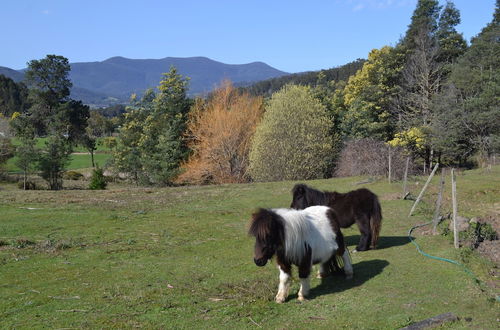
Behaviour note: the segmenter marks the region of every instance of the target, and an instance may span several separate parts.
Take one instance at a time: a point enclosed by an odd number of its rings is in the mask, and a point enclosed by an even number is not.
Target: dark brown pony
[[[357,251],[364,251],[371,248],[375,250],[381,227],[382,216],[381,207],[377,196],[368,189],[363,188],[345,193],[323,191],[319,191],[304,184],[297,184],[292,188],[293,198],[290,208],[299,209],[303,209],[315,205],[324,205],[328,206],[334,210],[337,216],[337,220],[341,228],[347,228],[356,223],[361,233],[361,237],[359,243],[356,248]]]

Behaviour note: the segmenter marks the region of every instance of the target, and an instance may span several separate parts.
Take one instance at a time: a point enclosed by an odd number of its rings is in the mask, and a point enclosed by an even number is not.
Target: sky
[[[70,63],[100,61],[116,56],[138,59],[157,59],[167,57],[182,57],[203,56],[228,64],[241,64],[260,61],[286,72],[300,72],[332,68],[352,61],[358,58],[366,58],[370,50],[387,45],[395,45],[406,30],[418,0],[215,0],[0,0],[0,65],[14,69],[25,69],[27,61],[44,58],[48,54],[61,55],[69,59]],[[453,0],[455,6],[460,10],[462,21],[457,28],[469,42],[492,18],[496,0]]]

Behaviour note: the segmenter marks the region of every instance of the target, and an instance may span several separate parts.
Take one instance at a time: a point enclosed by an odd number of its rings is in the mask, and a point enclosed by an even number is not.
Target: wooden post
[[[434,168],[428,178],[418,197],[409,213],[408,217],[410,217],[414,211],[417,205],[421,199],[430,182],[436,171],[439,165],[437,162]]]
[[[388,182],[391,183],[391,177],[392,167],[391,169],[392,163],[392,157],[391,148],[389,145],[388,152]]]
[[[434,216],[433,221],[433,234],[435,235],[437,232],[437,225],[439,224],[440,214],[440,210],[442,201],[442,197],[444,188],[445,169],[443,167],[441,174],[440,186],[438,195],[436,203],[436,207]]]
[[[454,240],[454,244],[455,248],[459,248],[459,243],[457,225],[456,219],[457,217],[457,206],[456,183],[455,172],[453,168],[451,171],[452,191],[452,195],[453,215],[453,222]]]
[[[403,185],[403,199],[405,199],[407,195],[407,181],[409,166],[410,157],[408,156],[406,160],[406,165],[404,174]]]

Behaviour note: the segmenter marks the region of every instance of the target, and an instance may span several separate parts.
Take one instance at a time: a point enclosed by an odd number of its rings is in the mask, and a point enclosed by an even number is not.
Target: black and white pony
[[[363,251],[376,248],[381,228],[382,216],[381,207],[377,195],[367,189],[363,188],[352,191],[346,193],[342,193],[316,190],[304,184],[297,184],[292,188],[293,200],[292,198],[291,208],[298,209],[303,209],[315,205],[323,205],[328,206],[334,210],[339,224],[341,228],[346,228],[356,223],[360,231],[361,235],[360,240],[354,252],[359,251]]]
[[[278,292],[275,301],[281,303],[286,300],[289,290],[292,264],[298,266],[299,277],[301,284],[298,296],[299,301],[303,301],[308,294],[310,286],[309,277],[313,264],[320,264],[318,276],[324,277],[328,275],[336,256],[341,256],[344,264],[344,271],[347,278],[352,278],[353,271],[348,251],[344,244],[343,237],[334,212],[330,208],[323,206],[314,206],[304,210],[284,209],[260,209],[252,215],[249,231],[249,234],[256,238],[254,256],[254,261],[257,266],[265,266],[268,260],[275,256],[280,271]]]

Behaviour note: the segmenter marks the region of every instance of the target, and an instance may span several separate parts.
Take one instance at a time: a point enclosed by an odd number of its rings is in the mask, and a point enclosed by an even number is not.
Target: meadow
[[[66,169],[69,170],[78,170],[84,168],[88,168],[92,167],[91,156],[85,148],[81,146],[76,146],[71,154],[69,163]],[[111,157],[111,150],[102,144],[103,138],[97,138],[96,149],[94,152],[94,162],[100,166],[103,167]],[[17,157],[11,157],[7,162],[5,166],[6,171],[13,173],[20,173],[21,171],[16,165]],[[42,148],[45,146],[46,138],[36,138],[36,148]],[[14,138],[13,137],[12,142],[14,146],[18,145],[19,143],[18,139]]]
[[[347,280],[341,276],[312,280],[309,300],[302,303],[297,301],[298,280],[295,272],[290,298],[283,304],[274,303],[278,282],[278,271],[274,262],[260,268],[253,263],[253,240],[247,234],[248,221],[256,207],[288,207],[291,200],[290,190],[296,182],[283,182],[159,188],[144,188],[112,183],[106,190],[21,191],[13,184],[0,184],[0,328],[291,328],[395,329],[450,311],[459,317],[458,321],[444,324],[443,328],[499,328],[499,303],[495,300],[500,283],[491,273],[495,266],[474,252],[453,249],[452,238],[443,235],[431,236],[420,230],[413,233],[415,240],[428,254],[463,261],[482,282],[478,284],[458,266],[422,257],[407,237],[410,227],[431,220],[437,189],[436,177],[413,217],[407,217],[413,201],[401,199],[401,182],[389,183],[384,179],[370,180],[364,177],[308,181],[313,187],[344,192],[364,186],[379,195],[384,217],[378,249],[352,255],[355,279]],[[459,213],[469,217],[498,216],[500,189],[500,165],[490,170],[462,171],[458,176]],[[359,239],[359,232],[353,227],[343,230],[349,250],[353,250]],[[411,180],[411,193],[417,195],[426,178],[416,177]],[[447,180],[443,213],[450,212],[450,184]]]

